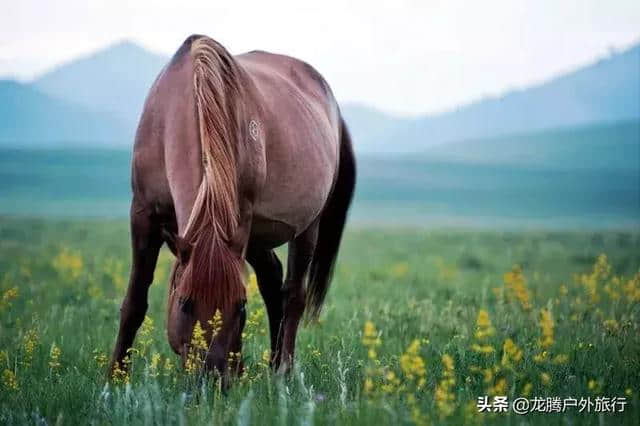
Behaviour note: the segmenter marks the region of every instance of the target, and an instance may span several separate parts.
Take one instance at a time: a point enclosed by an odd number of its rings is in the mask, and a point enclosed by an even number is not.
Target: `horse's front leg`
[[[264,300],[268,316],[270,332],[271,345],[270,366],[276,370],[279,365],[279,345],[281,342],[281,328],[283,312],[282,294],[283,272],[282,266],[276,254],[271,250],[263,249],[249,245],[246,258],[255,271],[259,290]]]
[[[284,315],[282,323],[282,340],[279,350],[280,365],[277,372],[284,373],[289,372],[293,365],[297,332],[300,320],[304,312],[306,299],[305,280],[314,252],[317,240],[318,230],[318,224],[314,223],[305,231],[289,244],[289,248],[286,279],[282,290]]]
[[[144,319],[148,305],[148,289],[152,282],[159,251],[163,241],[161,235],[160,225],[154,222],[148,210],[140,207],[133,201],[131,209],[132,267],[127,292],[120,309],[120,326],[110,365],[110,375],[116,366],[122,369],[127,368],[122,362],[133,343],[137,331]]]

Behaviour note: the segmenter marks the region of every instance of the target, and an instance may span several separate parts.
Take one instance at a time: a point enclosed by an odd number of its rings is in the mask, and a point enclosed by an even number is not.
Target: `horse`
[[[245,261],[253,268],[268,316],[271,345],[270,365],[276,372],[286,374],[293,366],[296,337],[301,318],[317,319],[329,287],[355,185],[356,165],[350,135],[328,83],[311,65],[291,57],[259,51],[233,56],[217,41],[201,34],[188,37],[156,78],[146,98],[134,141],[131,178],[133,195],[130,212],[132,263],[127,291],[121,305],[119,329],[110,364],[111,369],[126,368],[125,358],[145,317],[148,305],[148,294],[161,245],[165,243],[176,257],[169,281],[167,332],[171,348],[181,357],[184,366],[193,347],[191,337],[197,323],[202,327],[207,349],[202,348],[202,370],[218,374],[228,380],[230,373],[242,371],[241,338],[246,318]],[[288,243],[286,277],[274,249]],[[214,328],[212,320],[216,315],[223,321]],[[235,354],[240,361],[229,362],[229,354]]]

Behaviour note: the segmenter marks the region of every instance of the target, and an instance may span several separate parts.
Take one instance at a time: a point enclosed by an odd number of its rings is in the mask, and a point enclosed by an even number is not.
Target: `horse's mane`
[[[243,262],[241,256],[230,248],[230,242],[238,226],[238,199],[237,188],[236,151],[243,133],[239,122],[242,118],[242,89],[240,69],[231,54],[222,46],[208,37],[199,37],[192,41],[190,54],[193,61],[193,85],[196,111],[202,155],[203,177],[186,228],[184,238],[192,244],[192,253],[184,271],[184,279],[180,291],[181,295],[212,303],[223,312],[244,293],[243,278]]]

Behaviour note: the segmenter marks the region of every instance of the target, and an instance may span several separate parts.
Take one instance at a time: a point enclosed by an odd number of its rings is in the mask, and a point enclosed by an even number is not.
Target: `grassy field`
[[[163,250],[150,296],[149,318],[136,342],[131,375],[108,383],[104,367],[115,337],[119,305],[126,286],[129,261],[128,227],[124,221],[44,221],[0,218],[0,424],[336,424],[494,424],[637,424],[640,417],[640,234],[625,232],[542,233],[435,231],[412,229],[351,229],[347,232],[327,305],[319,322],[300,330],[296,369],[288,379],[271,374],[263,359],[268,345],[265,312],[253,278],[249,276],[250,307],[245,342],[245,373],[224,396],[214,384],[185,374],[167,344],[165,332],[167,277],[173,259]],[[490,396],[583,398],[624,397],[627,403],[623,413],[579,413],[576,407],[563,414],[478,413],[477,397]]]

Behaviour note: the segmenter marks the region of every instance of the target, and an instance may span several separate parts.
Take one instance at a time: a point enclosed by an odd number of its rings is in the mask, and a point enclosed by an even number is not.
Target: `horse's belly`
[[[336,170],[335,164],[319,164],[315,167],[299,163],[287,173],[273,174],[268,177],[261,193],[254,205],[252,232],[260,235],[262,239],[272,240],[279,245],[292,239],[304,231],[319,217],[327,202],[333,183]]]

